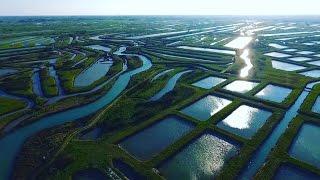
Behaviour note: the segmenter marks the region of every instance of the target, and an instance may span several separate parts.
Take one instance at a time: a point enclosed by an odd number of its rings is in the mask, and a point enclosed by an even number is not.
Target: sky
[[[320,0],[1,0],[0,12],[0,16],[13,16],[17,15],[21,16],[28,15],[320,15]]]

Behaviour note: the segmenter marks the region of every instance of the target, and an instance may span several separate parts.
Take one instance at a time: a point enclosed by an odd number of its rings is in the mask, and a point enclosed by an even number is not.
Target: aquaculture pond
[[[231,101],[227,99],[221,97],[210,95],[207,96],[199,100],[185,108],[181,110],[182,113],[192,117],[201,121],[205,121],[231,103]]]
[[[245,138],[250,138],[262,127],[272,114],[271,112],[266,110],[260,109],[246,105],[242,105],[239,107],[228,116],[217,124],[218,127],[227,131]]]
[[[88,68],[80,73],[75,79],[74,84],[75,87],[85,87],[90,85],[101,78],[106,75],[112,65],[112,61],[106,61],[103,59],[101,59],[99,60],[93,64]]]
[[[308,71],[300,73],[302,75],[315,78],[319,78],[320,76],[320,70],[310,70],[312,71]]]
[[[298,50],[296,49],[286,49],[282,51],[286,52],[294,52]]]
[[[303,61],[309,61],[313,59],[306,57],[292,57],[294,58],[289,58],[289,60],[300,62]]]
[[[189,132],[194,128],[194,125],[187,121],[174,116],[172,117],[168,117],[162,120],[139,132],[125,139],[119,143],[119,146],[133,155],[140,160],[148,160],[162,151],[170,145]]]
[[[197,47],[185,46],[178,46],[180,47],[176,47],[178,48],[197,51],[209,52],[214,53],[218,53],[230,55],[236,55],[236,52],[235,51],[220,49],[204,48]]]
[[[291,55],[277,52],[271,52],[269,53],[263,54],[270,57],[278,58],[282,58],[291,57]]]
[[[306,162],[319,168],[320,168],[320,146],[319,142],[320,132],[320,126],[318,126],[314,124],[306,123],[307,124],[303,124],[292,144],[289,150],[289,154],[293,157],[305,162]]]
[[[263,89],[254,96],[267,100],[272,101],[279,103],[280,103],[285,100],[288,95],[292,92],[292,89],[287,88],[274,85],[270,84]]]
[[[226,79],[218,77],[213,77],[211,76],[196,82],[191,85],[206,89],[210,89],[225,81]]]
[[[193,70],[188,70],[186,71],[180,72],[176,74],[171,78],[169,80],[163,89],[162,89],[152,97],[151,97],[150,101],[156,101],[162,98],[164,95],[173,90],[177,82],[181,77],[183,75],[192,71]]]
[[[84,140],[97,140],[103,133],[103,128],[98,127],[96,128],[95,128],[89,131],[84,133],[81,135],[80,135],[79,139]]]
[[[305,69],[305,67],[303,66],[301,66],[293,64],[283,62],[279,61],[277,61],[273,60],[272,63],[272,67],[276,69],[287,71],[293,71]]]
[[[111,48],[99,45],[92,45],[88,46],[85,47],[87,47],[95,50],[99,50],[107,52],[110,52],[111,50]]]
[[[0,174],[7,180],[12,170],[14,160],[21,146],[25,141],[26,139],[44,129],[49,128],[69,122],[71,122],[87,116],[96,112],[110,103],[123,92],[123,91],[127,86],[132,76],[147,70],[151,68],[152,64],[150,60],[144,56],[138,56],[144,65],[138,68],[131,71],[128,71],[120,75],[111,88],[108,92],[96,101],[89,104],[70,109],[43,117],[34,122],[16,130],[12,133],[8,134],[0,139],[0,148],[1,146],[0,160],[3,164],[0,170]]]
[[[308,64],[315,65],[316,66],[320,66],[320,61],[311,61],[313,62],[308,62]]]
[[[114,168],[118,169],[124,176],[126,176],[127,179],[132,180],[138,180],[147,179],[141,175],[132,168],[132,167],[125,163],[120,160],[113,160],[113,164]]]
[[[237,80],[227,85],[222,89],[225,89],[231,91],[240,93],[244,93],[248,92],[257,86],[259,83],[248,81],[241,80]]]
[[[320,96],[318,96],[316,100],[314,106],[313,104],[312,110],[313,112],[320,113]]]
[[[307,55],[314,54],[314,52],[310,51],[300,51],[295,53],[302,55]]]
[[[256,174],[258,170],[265,162],[269,153],[275,146],[281,136],[286,130],[288,126],[291,121],[298,113],[298,111],[301,105],[304,101],[308,94],[308,92],[307,91],[303,91],[293,105],[288,109],[283,118],[276,126],[271,133],[258,149],[253,153],[251,158],[246,167],[241,172],[239,179],[244,180],[250,179]],[[311,88],[320,82],[314,82],[316,83],[311,83],[307,85],[307,87]]]
[[[159,168],[160,173],[166,178],[171,180],[180,179],[211,179],[222,169],[224,165],[229,159],[237,154],[240,147],[238,144],[228,139],[216,134],[210,133],[206,133],[194,140],[183,149],[183,150],[161,164]]]
[[[280,166],[276,172],[276,173],[273,178],[275,180],[282,180],[286,179],[293,180],[319,180],[320,178],[320,176],[314,173],[300,168],[293,165],[288,164],[284,164]]]
[[[3,76],[9,75],[13,74],[17,72],[17,70],[13,69],[0,69],[0,77]]]
[[[89,169],[81,170],[77,172],[72,176],[72,180],[105,180],[109,178],[102,172],[98,169],[92,168]]]
[[[284,49],[289,47],[278,44],[274,43],[270,43],[269,45],[268,43],[268,46],[278,49]]]

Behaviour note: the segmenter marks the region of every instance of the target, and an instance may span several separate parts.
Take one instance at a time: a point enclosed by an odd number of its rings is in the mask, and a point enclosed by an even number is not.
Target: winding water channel
[[[104,107],[109,104],[124,91],[128,84],[132,76],[138,74],[151,68],[152,64],[150,60],[144,56],[140,55],[138,56],[143,63],[142,67],[140,67],[134,70],[126,72],[118,77],[118,78],[110,90],[106,94],[96,101],[92,103],[71,109],[51,115],[42,118],[31,124],[21,128],[7,135],[0,140],[0,148],[1,146],[0,159],[1,164],[0,173],[1,177],[5,179],[9,179],[14,163],[16,155],[18,154],[21,147],[26,140],[28,138],[44,129],[49,128],[69,122],[71,122],[87,116],[96,112]],[[136,54],[131,56],[137,56]]]

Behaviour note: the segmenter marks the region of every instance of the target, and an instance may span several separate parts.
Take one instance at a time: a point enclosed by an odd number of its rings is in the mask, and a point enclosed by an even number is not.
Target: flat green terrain
[[[0,179],[76,179],[80,176],[101,176],[107,179],[175,179],[180,176],[186,179],[272,179],[280,176],[284,167],[294,167],[294,172],[287,170],[285,175],[289,178],[300,171],[303,178],[320,177],[320,159],[318,138],[304,132],[305,127],[313,129],[315,135],[320,129],[320,24],[318,17],[253,17],[248,19],[244,17],[160,17],[155,16],[109,17],[63,17],[0,17],[0,147],[4,147],[0,154],[0,162],[6,162],[0,168]],[[174,121],[166,124],[167,119]],[[306,151],[309,156],[302,156]]]

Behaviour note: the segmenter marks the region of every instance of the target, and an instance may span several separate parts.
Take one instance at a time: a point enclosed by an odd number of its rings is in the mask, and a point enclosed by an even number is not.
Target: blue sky
[[[1,0],[0,15],[313,15],[320,14],[320,0]]]

